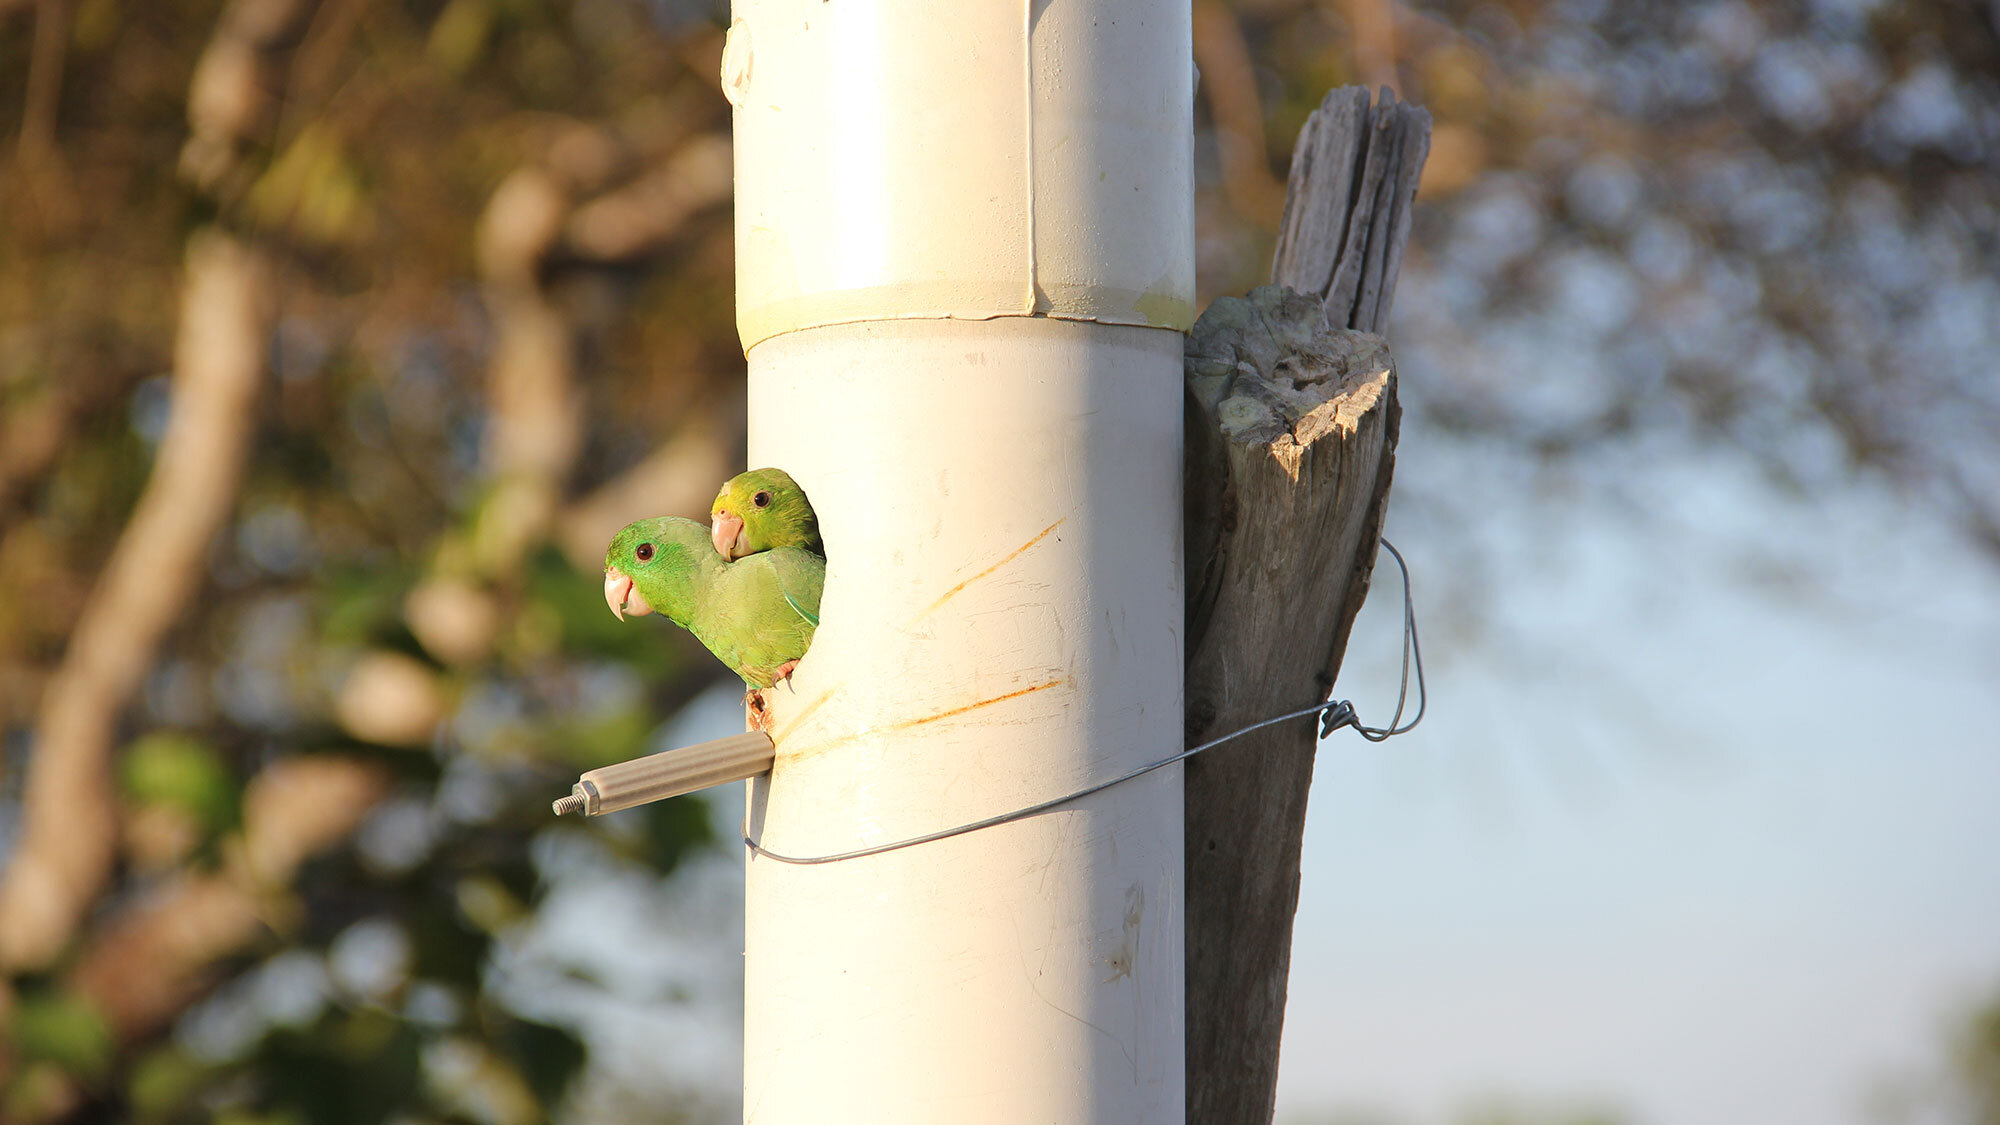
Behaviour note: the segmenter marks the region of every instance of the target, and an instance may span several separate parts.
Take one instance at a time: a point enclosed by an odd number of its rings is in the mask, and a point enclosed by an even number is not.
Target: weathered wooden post
[[[1193,320],[1190,13],[1186,0],[937,5],[928,0],[737,0],[722,69],[736,111],[738,315],[749,363],[750,461],[787,467],[813,497],[830,559],[821,628],[789,691],[772,693],[773,773],[751,784],[751,832],[770,851],[811,858],[916,835],[1033,804],[1170,754],[1182,740],[1181,336]],[[810,866],[754,855],[748,870],[745,1119],[760,1124],[1181,1122],[1184,1113],[1181,774],[1171,767],[1034,817],[900,851]]]
[[[1328,697],[1369,582],[1391,480],[1399,419],[1393,363],[1378,334],[1384,333],[1429,135],[1429,115],[1388,95],[1372,108],[1366,90],[1332,91],[1300,132],[1272,279],[1279,286],[1212,305],[1188,342],[1187,574],[1187,740],[1191,745]],[[1188,1120],[1256,1125],[1272,1119],[1306,803],[1318,729],[1304,720],[1259,732],[1187,763],[1185,839],[1188,904]]]

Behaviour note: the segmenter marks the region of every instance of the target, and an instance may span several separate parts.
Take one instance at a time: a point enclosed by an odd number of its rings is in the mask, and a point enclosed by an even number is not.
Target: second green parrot
[[[776,468],[761,468],[739,474],[723,485],[711,509],[711,532],[714,549],[725,558],[733,560],[764,551],[794,546],[824,557],[816,515],[803,490],[786,471]]]

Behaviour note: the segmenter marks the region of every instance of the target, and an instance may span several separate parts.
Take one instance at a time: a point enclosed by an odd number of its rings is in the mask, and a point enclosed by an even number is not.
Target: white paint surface
[[[1010,317],[990,322],[896,321],[830,327],[776,337],[751,353],[752,463],[784,465],[803,485],[821,516],[830,566],[820,628],[790,691],[774,693],[775,771],[751,790],[752,825],[766,847],[794,855],[827,854],[923,834],[1048,799],[1170,753],[1182,737],[1178,333]],[[916,848],[815,867],[752,858],[747,879],[746,1122],[1179,1122],[1183,1102],[1181,780],[1176,766],[1039,816]]]

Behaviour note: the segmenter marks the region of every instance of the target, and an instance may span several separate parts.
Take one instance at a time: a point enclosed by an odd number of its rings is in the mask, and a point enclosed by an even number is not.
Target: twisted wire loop
[[[1387,727],[1376,728],[1363,725],[1350,700],[1331,700],[1262,720],[1163,759],[1136,768],[1128,772],[1048,800],[950,828],[887,843],[821,856],[798,857],[770,851],[749,835],[747,809],[742,834],[743,843],[755,856],[791,865],[818,865],[872,856],[947,839],[1042,813],[1187,759],[1261,729],[1310,715],[1321,715],[1319,739],[1347,726],[1371,742],[1381,742],[1414,729],[1424,716],[1427,696],[1408,568],[1403,556],[1384,538],[1380,541],[1397,563],[1402,579],[1404,628],[1401,682],[1395,711]],[[1417,712],[1403,724],[1413,667],[1416,681]]]

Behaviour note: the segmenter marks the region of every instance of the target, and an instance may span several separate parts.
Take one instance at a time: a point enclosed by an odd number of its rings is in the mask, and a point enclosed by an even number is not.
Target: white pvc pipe
[[[1189,22],[1187,3],[1110,0],[939,5],[929,0],[739,0],[723,73],[737,107],[739,320],[750,354],[751,462],[790,469],[818,508],[830,562],[820,630],[789,691],[772,692],[775,769],[751,786],[752,832],[778,853],[819,856],[922,834],[1047,799],[1175,752],[1181,744],[1180,333],[1192,315]],[[752,858],[748,877],[745,1120],[756,1125],[1178,1123],[1184,1116],[1181,777],[1175,766],[1033,818],[900,851],[814,867]]]
[[[1193,323],[1191,18],[1188,0],[839,0],[737,0],[722,65],[723,88],[735,105],[737,315],[746,350],[781,332],[857,320],[1038,315],[1187,330]]]

